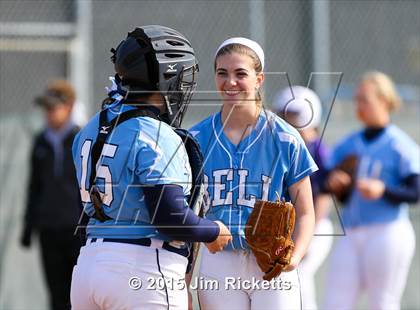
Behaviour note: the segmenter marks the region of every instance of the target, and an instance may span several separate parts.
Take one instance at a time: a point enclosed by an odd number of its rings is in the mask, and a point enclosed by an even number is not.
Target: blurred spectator
[[[55,80],[48,85],[44,93],[35,99],[35,103],[43,109],[46,120],[45,128],[35,137],[31,156],[29,184],[27,194],[27,203],[21,240],[22,247],[30,247],[32,236],[35,232],[39,236],[42,262],[48,289],[51,309],[70,309],[70,286],[73,267],[76,263],[81,243],[78,237],[74,233],[81,211],[81,204],[79,190],[72,158],[71,148],[74,137],[79,129],[73,122],[71,116],[76,97],[73,87],[67,82],[63,80]]]

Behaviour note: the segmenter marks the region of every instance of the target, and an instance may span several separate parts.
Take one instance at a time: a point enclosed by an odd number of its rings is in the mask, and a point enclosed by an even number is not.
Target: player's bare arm
[[[292,185],[289,189],[289,192],[291,199],[295,206],[296,210],[296,225],[293,237],[295,244],[295,248],[293,252],[291,262],[287,271],[290,271],[296,268],[306,252],[313,235],[315,221],[315,217],[312,196],[312,191],[309,177],[306,177]]]

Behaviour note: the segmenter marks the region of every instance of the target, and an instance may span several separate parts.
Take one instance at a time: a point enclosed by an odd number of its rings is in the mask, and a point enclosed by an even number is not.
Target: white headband
[[[238,44],[243,45],[249,48],[254,51],[257,55],[261,63],[262,69],[263,71],[264,69],[264,52],[261,46],[256,42],[252,40],[246,38],[240,37],[234,37],[226,40],[219,46],[215,54],[215,58],[220,50],[224,47],[231,44]]]

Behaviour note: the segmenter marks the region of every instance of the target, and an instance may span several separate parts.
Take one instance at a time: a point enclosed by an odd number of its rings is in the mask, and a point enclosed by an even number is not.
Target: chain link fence
[[[220,108],[220,103],[214,93],[213,59],[216,48],[225,39],[232,36],[250,37],[262,45],[266,54],[266,80],[264,86],[265,106],[270,107],[276,92],[290,83],[308,85],[317,89],[323,100],[324,111],[328,111],[333,103],[333,94],[338,87],[337,97],[325,133],[326,143],[333,144],[344,134],[358,127],[351,102],[354,85],[363,72],[373,69],[383,71],[393,77],[406,104],[394,118],[394,122],[420,143],[419,107],[420,55],[420,3],[416,1],[180,1],[36,0],[0,0],[0,175],[2,182],[0,189],[0,309],[46,309],[47,300],[36,246],[29,251],[20,250],[18,240],[25,201],[29,151],[33,135],[42,127],[42,114],[33,105],[33,98],[43,90],[47,81],[59,77],[66,77],[75,84],[83,104],[87,106],[89,116],[96,111],[105,95],[104,87],[108,85],[108,76],[114,75],[109,49],[115,46],[137,25],[160,24],[175,28],[186,35],[194,46],[200,65],[198,91],[193,100],[185,123],[187,127]],[[402,304],[404,309],[420,309],[420,299],[417,293],[420,275],[417,250]],[[419,235],[419,210],[412,209],[412,217],[418,237]],[[323,292],[323,268],[318,276],[320,302]],[[314,71],[324,72],[310,75]],[[365,308],[363,301],[359,307]]]

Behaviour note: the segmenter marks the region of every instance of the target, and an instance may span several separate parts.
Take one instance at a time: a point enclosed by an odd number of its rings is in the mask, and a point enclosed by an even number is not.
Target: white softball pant
[[[74,268],[71,286],[71,301],[73,309],[153,309],[188,309],[188,298],[185,280],[185,275],[187,263],[187,259],[179,254],[173,253],[161,248],[148,247],[144,246],[111,242],[102,242],[99,238],[98,241],[82,247],[77,264]]]
[[[405,286],[408,273],[415,249],[415,236],[413,228],[409,220],[404,219],[384,224],[372,225],[346,230],[346,236],[339,237],[332,251],[326,281],[326,297],[323,309],[353,309],[361,292],[366,291],[370,309],[384,309],[388,310],[395,309],[400,309],[400,302]]]
[[[303,259],[299,265],[299,271],[302,295],[302,299],[303,309],[308,310],[317,310],[315,283],[314,277],[317,271],[328,255],[331,249],[333,241],[333,226],[331,220],[328,218],[324,218],[317,223],[315,227],[314,237],[313,237],[307,252]]]
[[[204,282],[207,281],[217,281],[218,287],[198,289],[198,298],[200,306],[202,310],[211,309],[239,309],[243,310],[252,309],[301,309],[301,301],[299,279],[297,270],[282,273],[279,277],[274,279],[269,283],[265,281],[269,286],[264,286],[262,279],[263,273],[259,268],[256,262],[255,256],[249,251],[237,250],[225,250],[212,255],[204,246],[199,274],[199,279]],[[251,283],[255,286],[248,285]]]

